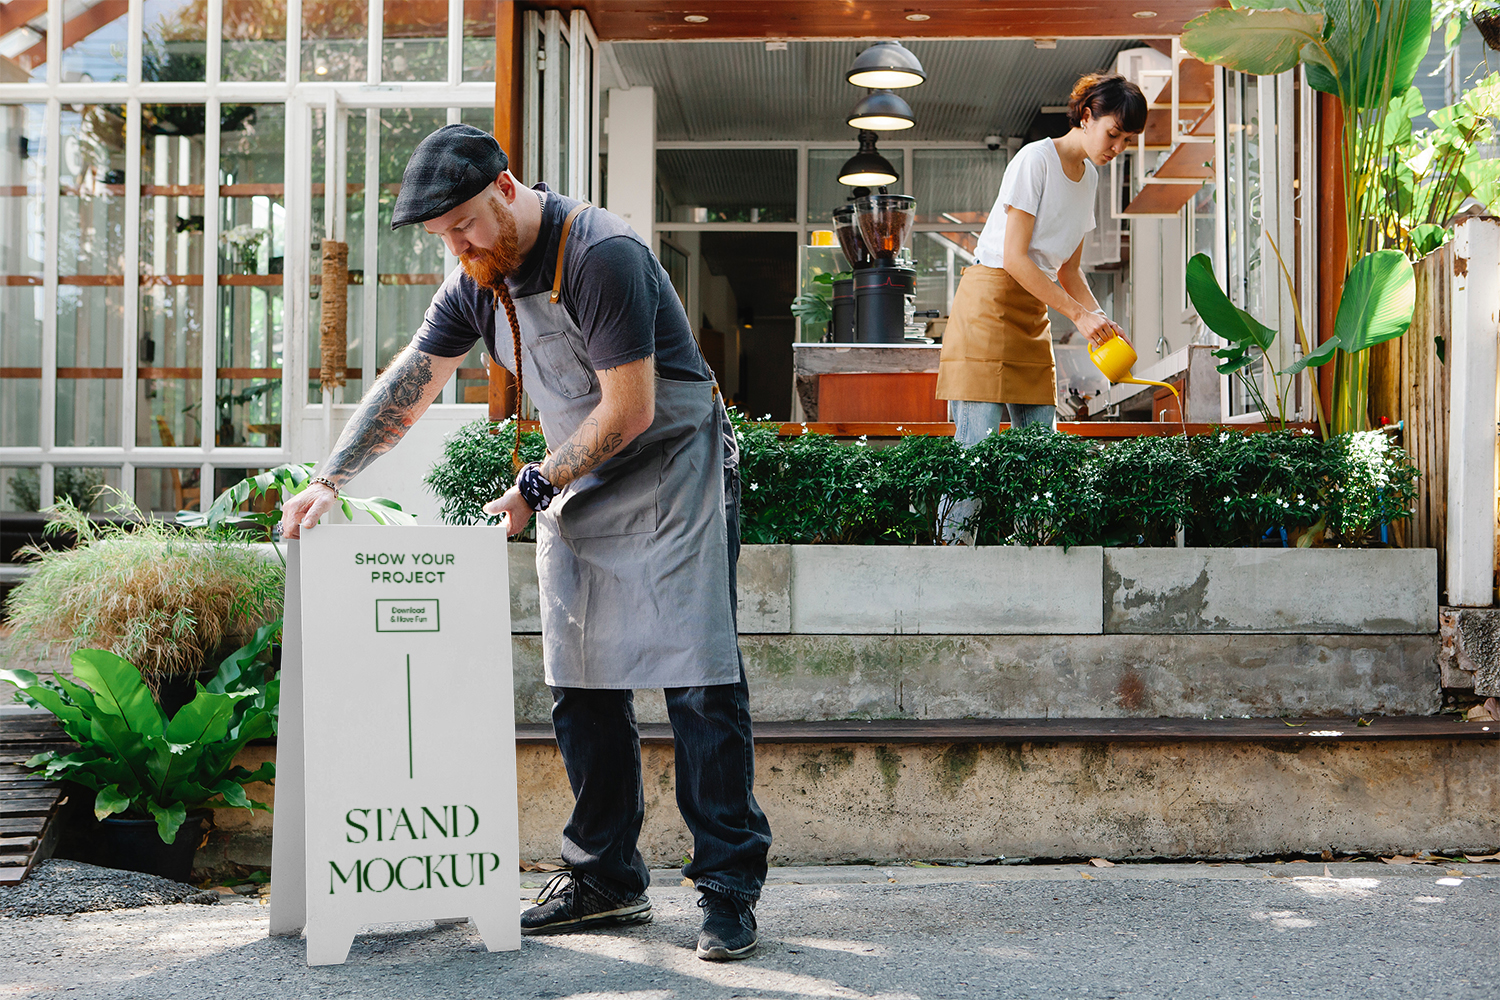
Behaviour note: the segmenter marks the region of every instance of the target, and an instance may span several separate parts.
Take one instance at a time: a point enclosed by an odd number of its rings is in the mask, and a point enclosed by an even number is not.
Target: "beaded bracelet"
[[[339,489],[332,481],[325,477],[315,477],[310,480],[310,485],[323,485],[332,490],[336,498],[341,496]]]

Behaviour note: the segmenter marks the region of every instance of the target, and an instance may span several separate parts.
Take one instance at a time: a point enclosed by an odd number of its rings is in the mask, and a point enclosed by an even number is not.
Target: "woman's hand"
[[[1105,315],[1101,312],[1086,312],[1075,321],[1076,328],[1087,337],[1091,345],[1095,347],[1101,347],[1115,336],[1123,337],[1123,330]]]

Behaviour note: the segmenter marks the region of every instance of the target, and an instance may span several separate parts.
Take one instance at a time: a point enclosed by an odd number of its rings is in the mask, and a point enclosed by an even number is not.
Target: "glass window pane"
[[[0,284],[0,446],[39,445],[40,372],[44,317],[41,278],[45,248],[44,200],[45,137],[45,105],[0,105],[0,235],[0,272],[5,276]]]
[[[494,80],[496,43],[496,4],[490,0],[464,0],[463,53],[463,81],[489,82]]]
[[[980,226],[984,224],[998,194],[1006,163],[1006,152],[983,149],[949,150],[920,150],[914,150],[911,180],[917,203],[917,223],[949,223]]]
[[[106,490],[118,490],[121,482],[121,470],[117,467],[55,466],[53,472],[53,502],[67,499],[84,512],[103,513],[112,500],[104,495]]]
[[[381,77],[383,81],[445,81],[447,77],[447,35],[448,7],[447,0],[386,0],[383,6],[382,62]]]
[[[343,398],[352,402],[361,396],[363,387],[361,372],[364,358],[364,298],[362,290],[365,265],[365,156],[367,125],[366,111],[355,111],[342,116],[347,134],[347,154],[345,220],[349,278],[347,306],[346,375]],[[321,245],[327,228],[324,215],[326,148],[325,111],[315,107],[312,111],[313,137],[312,239],[310,249],[310,274],[313,297],[310,303],[313,321],[308,324],[309,404],[322,403],[321,385],[319,380],[321,352],[319,324],[321,277]]]
[[[362,81],[367,79],[368,33],[368,5],[362,0],[305,0],[302,10],[301,80],[306,81]]]
[[[205,110],[202,105],[147,105],[142,108],[141,146],[140,273],[140,332],[136,442],[143,446],[198,446],[202,438],[204,417],[201,402],[203,283],[204,152]]]
[[[7,82],[44,82],[46,78],[46,48],[47,12],[44,4],[28,4],[34,16],[20,24],[10,20],[10,27],[0,38],[0,80]],[[13,0],[5,7],[10,8],[16,5]]]
[[[146,0],[143,5],[143,32],[141,77],[143,81],[167,81],[200,82],[206,80],[206,4],[192,0]]]
[[[63,106],[61,116],[60,200],[57,317],[58,384],[54,427],[58,446],[117,445],[121,443],[120,415],[123,341],[124,261],[124,110],[117,106]]]
[[[558,159],[560,173],[558,189],[568,196],[576,196],[571,189],[571,107],[570,100],[571,72],[570,68],[571,50],[567,38],[559,38],[558,107],[557,111],[559,144]]]
[[[221,78],[226,81],[280,81],[286,79],[286,0],[223,0],[223,17],[221,64]]]
[[[658,178],[658,221],[696,222],[725,221],[736,222],[795,222],[797,187],[796,150],[786,149],[665,149],[657,152]]]
[[[852,146],[847,149],[812,149],[808,151],[808,182],[807,221],[821,228],[832,228],[832,210],[846,203],[853,189],[837,182],[838,170],[857,150]]]
[[[170,516],[181,510],[200,510],[201,486],[201,470],[196,467],[180,468],[137,468],[135,475],[134,502],[146,513]]]
[[[447,122],[447,110],[440,109],[392,109],[380,111],[380,181],[377,313],[377,366],[383,369],[418,329],[430,300],[445,275],[445,251],[441,240],[426,233],[420,224],[390,231],[390,218],[405,166],[417,143]]]
[[[273,104],[225,106],[222,113],[220,168],[221,239],[218,298],[218,349],[216,441],[219,446],[281,446],[281,373],[284,338],[283,262],[287,251],[284,170],[286,139],[285,104]]]
[[[39,492],[40,478],[38,466],[0,466],[0,513],[18,513],[37,512],[41,506]]]
[[[66,25],[61,64],[63,82],[87,81],[102,82],[123,81],[126,77],[126,66],[128,7],[126,0],[102,0],[76,12],[74,8],[83,5],[68,5],[64,15]]]

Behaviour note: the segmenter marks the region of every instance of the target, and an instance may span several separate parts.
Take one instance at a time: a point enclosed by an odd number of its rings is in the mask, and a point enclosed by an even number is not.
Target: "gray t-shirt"
[[[585,338],[590,364],[597,372],[655,355],[657,373],[666,378],[690,381],[712,379],[670,279],[649,248],[631,236],[617,236],[574,251],[577,241],[571,241],[563,261],[565,271],[561,301]],[[415,347],[438,357],[464,356],[482,336],[493,358],[512,354],[508,322],[497,346],[494,294],[478,285],[457,267],[437,291],[413,340]],[[546,194],[538,238],[514,277],[506,282],[514,299],[545,292],[552,288],[563,220],[577,201],[547,191],[545,183],[535,187]]]

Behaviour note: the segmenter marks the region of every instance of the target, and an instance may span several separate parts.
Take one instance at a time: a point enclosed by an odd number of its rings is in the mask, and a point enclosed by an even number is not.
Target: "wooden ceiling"
[[[533,9],[585,10],[599,38],[604,41],[775,38],[964,38],[1156,37],[1180,34],[1183,23],[1211,8],[1228,6],[1228,0],[523,0],[520,6]],[[688,16],[708,18],[699,24],[684,20]],[[908,20],[909,15],[927,15],[927,20]],[[1136,12],[1154,12],[1154,16],[1135,17]]]

